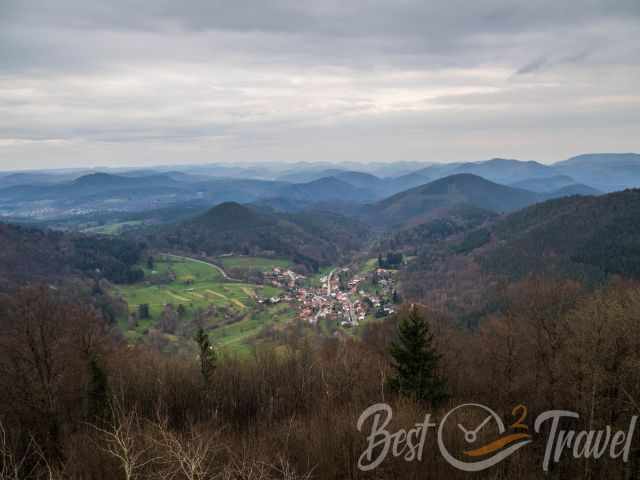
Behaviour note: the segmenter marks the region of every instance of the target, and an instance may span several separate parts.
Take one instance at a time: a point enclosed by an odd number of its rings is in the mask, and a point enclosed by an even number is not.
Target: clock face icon
[[[441,453],[446,460],[455,467],[462,470],[471,472],[484,470],[498,463],[531,441],[531,437],[526,433],[519,433],[507,434],[507,429],[501,417],[487,406],[471,403],[458,406],[447,413],[440,423],[438,431],[438,443]]]
[[[478,432],[484,428],[489,422],[493,420],[497,422],[498,421],[493,415],[489,414],[477,427],[473,429],[469,429],[465,428],[462,423],[458,423],[458,427],[464,434],[464,438],[466,443],[471,444],[476,443],[478,436]]]

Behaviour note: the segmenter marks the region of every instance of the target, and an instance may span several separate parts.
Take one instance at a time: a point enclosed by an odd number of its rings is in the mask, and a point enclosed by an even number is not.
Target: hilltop
[[[606,192],[621,190],[627,188],[632,188],[640,186],[640,155],[633,153],[602,153],[600,154],[586,154],[573,157],[553,165],[554,169],[559,173],[569,175],[577,181]]]
[[[537,178],[551,177],[556,174],[551,166],[546,165],[533,161],[523,161],[512,159],[494,158],[486,161],[440,164],[435,164],[419,170],[415,173],[434,179],[441,178],[447,176],[461,174],[470,174],[477,175],[497,183],[510,184],[521,181]]]
[[[444,216],[452,208],[464,204],[498,213],[514,211],[539,201],[541,197],[536,193],[510,187],[492,182],[473,174],[458,174],[449,176],[397,194],[370,206],[368,210],[368,216],[374,224],[389,226],[402,226],[418,224],[431,219]]]
[[[213,256],[230,253],[259,256],[285,257],[312,270],[316,269],[321,265],[332,263],[342,256],[361,246],[367,235],[367,228],[335,214],[327,213],[282,214],[232,202],[225,202],[190,220],[174,225],[168,225],[143,232],[145,240],[155,247],[178,249]]]

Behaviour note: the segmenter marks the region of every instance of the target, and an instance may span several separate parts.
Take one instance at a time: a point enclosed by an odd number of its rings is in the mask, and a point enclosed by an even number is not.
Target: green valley
[[[246,349],[251,340],[266,326],[287,321],[294,317],[295,311],[287,304],[270,305],[259,300],[279,296],[283,291],[273,286],[227,281],[217,266],[196,259],[162,255],[144,265],[145,279],[138,283],[114,286],[112,294],[127,306],[119,316],[118,324],[129,341],[154,341],[165,349],[174,350],[183,348],[189,344],[198,326],[202,325],[220,346],[235,349]],[[268,259],[255,258],[258,269],[270,264]]]

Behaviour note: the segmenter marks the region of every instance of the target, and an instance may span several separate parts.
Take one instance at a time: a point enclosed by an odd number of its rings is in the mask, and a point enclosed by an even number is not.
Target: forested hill
[[[103,278],[116,283],[124,283],[139,280],[144,273],[135,267],[143,251],[143,246],[138,243],[116,238],[96,237],[30,228],[8,224],[0,224],[0,291],[8,291],[22,285],[44,282],[53,283],[74,278]]]
[[[509,212],[525,207],[543,199],[540,195],[532,192],[494,183],[476,175],[468,174],[456,174],[432,182],[397,194],[369,207],[368,217],[373,224],[395,227],[414,225],[436,218],[446,216],[451,209],[464,205],[469,205],[498,213]]]
[[[461,238],[441,242],[421,254],[404,274],[403,285],[409,297],[421,301],[457,303],[483,303],[486,299],[487,287],[501,279],[515,281],[531,275],[541,275],[551,278],[575,279],[588,284],[597,284],[614,275],[640,280],[640,189],[633,189],[597,197],[574,196],[540,203],[510,214],[493,223],[468,232]]]
[[[202,253],[212,256],[230,253],[249,255],[276,256],[286,257],[315,271],[321,265],[334,263],[341,257],[361,247],[368,234],[367,228],[354,221],[335,214],[316,212],[307,212],[299,214],[284,214],[267,211],[233,202],[228,202],[217,205],[198,217],[182,223],[156,228],[141,232],[142,237],[156,248],[185,250],[198,254]]]
[[[575,196],[538,204],[513,214],[496,224],[493,233],[497,244],[484,262],[485,269],[520,275],[540,269],[549,270],[550,266],[561,273],[565,269],[580,269],[591,275],[602,275],[617,274],[640,279],[640,189],[633,189],[597,197]]]

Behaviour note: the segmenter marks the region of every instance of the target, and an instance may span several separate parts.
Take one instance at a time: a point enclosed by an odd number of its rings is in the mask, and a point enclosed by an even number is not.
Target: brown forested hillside
[[[56,282],[74,277],[104,278],[117,283],[124,283],[140,279],[143,272],[135,267],[143,250],[143,246],[137,243],[115,238],[95,237],[25,227],[7,224],[0,224],[0,289],[6,291],[27,283],[33,284],[41,282]]]
[[[331,264],[363,245],[369,234],[368,229],[356,221],[335,214],[319,212],[305,212],[297,214],[284,214],[266,211],[232,202],[227,202],[214,207],[204,214],[186,222],[143,232],[142,237],[150,244],[159,248],[180,248],[199,253],[204,252],[209,255],[217,255],[230,253],[287,257],[314,270],[320,265]]]
[[[464,310],[472,310],[486,303],[492,297],[485,295],[502,280],[512,281],[536,274],[554,278],[572,278],[590,284],[602,282],[614,274],[629,278],[640,278],[640,225],[637,221],[640,216],[640,190],[628,190],[599,197],[570,197],[537,204],[500,219],[492,225],[473,230],[452,242],[440,242],[421,255],[406,272],[403,285],[410,298],[442,305],[464,305]]]
[[[571,425],[579,430],[609,426],[615,431],[628,429],[631,416],[639,414],[640,291],[637,284],[617,282],[590,293],[578,283],[535,280],[515,284],[503,292],[501,310],[483,319],[477,331],[456,328],[448,317],[421,309],[428,320],[439,357],[439,373],[446,381],[449,400],[438,408],[396,395],[386,384],[392,369],[389,347],[395,336],[397,318],[368,325],[361,340],[312,336],[310,328],[298,323],[280,333],[281,350],[259,351],[248,357],[221,356],[205,371],[199,357],[165,356],[145,346],[132,347],[113,339],[93,309],[75,306],[47,289],[26,289],[11,298],[0,298],[0,442],[1,468],[19,472],[16,478],[53,479],[111,479],[156,478],[253,480],[348,479],[446,478],[454,480],[468,478],[468,474],[455,469],[439,455],[434,430],[427,435],[422,461],[411,461],[390,454],[378,468],[367,473],[357,469],[358,459],[367,446],[366,432],[358,432],[357,421],[364,409],[377,402],[387,402],[394,410],[392,429],[411,428],[429,412],[437,423],[450,409],[469,401],[485,404],[507,418],[515,405],[525,404],[530,415],[525,421],[531,431],[533,419],[544,410],[562,408],[577,412],[581,418]],[[599,459],[576,460],[565,454],[551,472],[558,478],[581,478],[586,469],[592,478],[636,478],[640,470],[638,451],[635,446],[627,463],[606,455]],[[545,435],[540,434],[529,447],[476,477],[491,479],[541,479]],[[446,433],[446,442],[455,441],[457,429]]]

